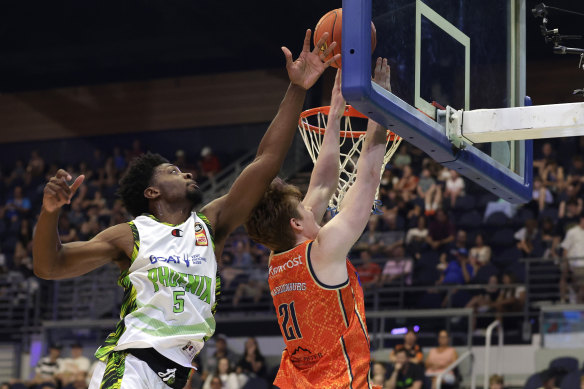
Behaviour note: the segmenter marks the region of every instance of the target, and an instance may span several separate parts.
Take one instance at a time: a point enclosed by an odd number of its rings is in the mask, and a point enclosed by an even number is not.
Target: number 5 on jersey
[[[283,333],[287,340],[291,340],[298,339],[302,338],[294,306],[294,300],[289,304],[284,303],[278,306],[279,319],[283,319],[281,325]],[[292,325],[288,325],[291,317],[292,321]]]

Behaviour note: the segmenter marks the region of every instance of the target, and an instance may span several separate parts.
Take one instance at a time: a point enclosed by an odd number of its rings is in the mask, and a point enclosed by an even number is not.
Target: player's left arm
[[[204,207],[201,212],[209,219],[215,232],[216,247],[220,247],[229,234],[240,225],[244,223],[278,173],[293,139],[299,117],[304,101],[306,92],[318,79],[331,62],[339,58],[339,54],[326,61],[324,60],[337,44],[333,42],[325,51],[319,52],[329,33],[324,34],[312,51],[310,49],[311,30],[307,30],[304,41],[303,49],[299,57],[293,62],[291,51],[282,46],[286,59],[286,67],[290,81],[290,85],[274,119],[260,142],[256,156],[253,162],[248,165],[236,180],[227,194]]]
[[[328,120],[324,137],[315,166],[312,172],[308,189],[305,197],[302,202],[305,207],[310,208],[314,215],[317,223],[321,222],[331,197],[337,188],[339,177],[339,163],[340,123],[345,107],[345,101],[341,93],[341,70],[338,70],[336,76],[332,92],[330,110],[328,116]]]

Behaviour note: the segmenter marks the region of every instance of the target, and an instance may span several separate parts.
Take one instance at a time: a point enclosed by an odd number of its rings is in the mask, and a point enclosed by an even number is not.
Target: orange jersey
[[[310,260],[311,241],[307,241],[292,249],[272,256],[269,265],[269,284],[280,327],[286,346],[282,356],[281,364],[274,385],[281,389],[298,388],[351,388],[355,389],[372,388],[369,377],[370,363],[370,345],[365,319],[364,295],[355,269],[347,259],[348,280],[340,285],[328,286],[321,283],[314,274]]]

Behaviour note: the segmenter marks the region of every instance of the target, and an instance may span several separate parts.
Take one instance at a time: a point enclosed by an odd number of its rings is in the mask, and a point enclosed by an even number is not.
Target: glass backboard
[[[524,29],[525,7],[524,0],[465,1],[461,0],[344,0],[342,49],[343,63],[343,94],[348,102],[366,115],[385,125],[410,143],[421,149],[438,162],[453,169],[507,201],[517,203],[530,201],[532,194],[532,141],[493,142],[456,148],[448,139],[443,119],[436,115],[436,106],[450,106],[456,109],[472,110],[484,108],[503,108],[523,105],[525,90],[525,70]],[[372,57],[387,57],[392,69],[392,85],[394,95],[371,83]],[[370,20],[375,23],[377,34],[377,46],[371,55]]]

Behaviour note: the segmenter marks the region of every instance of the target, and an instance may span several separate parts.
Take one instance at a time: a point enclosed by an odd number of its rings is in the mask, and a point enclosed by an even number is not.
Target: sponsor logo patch
[[[195,231],[195,235],[196,243],[197,246],[208,246],[208,240],[204,229],[201,223],[197,222],[196,222],[194,227]]]
[[[269,276],[274,276],[281,272],[286,271],[284,270],[290,269],[302,264],[302,256],[299,255],[295,257],[290,259],[281,265],[277,266],[270,266],[269,269]]]

